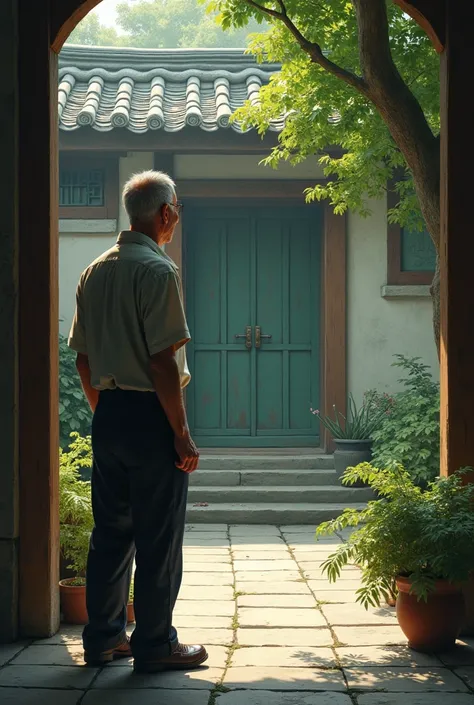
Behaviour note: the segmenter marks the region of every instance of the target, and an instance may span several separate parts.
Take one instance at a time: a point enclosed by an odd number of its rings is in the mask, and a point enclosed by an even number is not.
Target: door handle
[[[243,334],[235,334],[234,337],[236,339],[245,338],[245,345],[248,351],[249,350],[250,350],[252,346],[252,327],[250,326],[246,326],[245,329],[245,333]]]
[[[255,330],[255,347],[260,349],[261,345],[261,339],[271,339],[273,335],[269,334],[262,334],[261,331],[261,327],[256,325]]]

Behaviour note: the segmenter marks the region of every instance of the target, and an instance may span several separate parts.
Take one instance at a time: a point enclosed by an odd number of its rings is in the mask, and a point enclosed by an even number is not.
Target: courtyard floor
[[[321,573],[320,564],[340,540],[331,538],[315,543],[313,527],[197,525],[187,527],[185,538],[185,578],[174,618],[182,642],[206,644],[211,654],[207,666],[197,671],[135,676],[129,663],[123,660],[102,669],[85,668],[82,660],[81,629],[64,626],[58,635],[48,640],[0,646],[0,705],[202,705],[474,705],[474,642],[462,641],[452,653],[435,656],[418,654],[408,649],[392,608],[379,608],[367,612],[355,603],[355,592],[361,581],[357,567],[346,568],[340,581],[331,585]]]

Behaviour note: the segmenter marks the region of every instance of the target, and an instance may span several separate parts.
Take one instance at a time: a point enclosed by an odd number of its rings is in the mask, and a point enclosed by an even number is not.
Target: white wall
[[[430,298],[400,298],[388,300],[381,297],[381,286],[386,283],[387,270],[386,201],[375,201],[371,203],[372,216],[366,219],[350,213],[348,219],[348,255],[347,262],[348,278],[347,301],[348,385],[355,398],[360,400],[365,390],[372,387],[389,391],[397,388],[397,381],[400,377],[400,369],[391,367],[395,353],[421,357],[425,363],[431,365],[435,379],[440,375],[431,321],[432,306]]]
[[[174,156],[174,174],[179,186],[179,179],[219,179],[223,178],[234,179],[287,179],[324,178],[323,171],[316,158],[309,159],[304,162],[294,166],[286,162],[281,162],[277,170],[259,163],[265,155],[189,155],[183,154]]]

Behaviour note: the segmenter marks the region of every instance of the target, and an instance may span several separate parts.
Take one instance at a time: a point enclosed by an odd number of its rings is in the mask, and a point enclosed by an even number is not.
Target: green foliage
[[[385,413],[385,409],[380,409],[373,401],[373,397],[376,393],[367,393],[362,405],[359,410],[355,403],[353,396],[349,394],[349,408],[347,417],[337,410],[335,405],[333,406],[334,412],[334,419],[324,416],[317,410],[311,409],[311,413],[317,416],[322,424],[327,428],[335,439],[368,440],[373,438],[376,431],[379,427]]]
[[[71,432],[76,432],[85,437],[90,431],[90,427],[92,415],[89,405],[82,390],[80,380],[75,366],[76,354],[67,346],[67,340],[64,336],[60,336],[59,347],[59,402],[60,442],[61,448],[66,448],[69,444]]]
[[[92,463],[91,437],[81,438],[78,433],[73,433],[71,443],[68,451],[60,450],[59,496],[60,543],[63,554],[70,563],[69,567],[80,576],[85,573],[90,537],[93,525],[90,482],[82,480],[83,471],[90,471]]]
[[[347,485],[361,480],[371,485],[381,498],[368,504],[367,508],[361,511],[347,509],[336,519],[320,525],[316,532],[318,536],[334,533],[348,527],[362,525],[322,566],[332,583],[340,577],[341,569],[349,563],[362,566],[362,586],[357,592],[357,600],[366,607],[379,605],[382,598],[386,600],[391,595],[394,580],[398,575],[412,579],[412,592],[425,601],[433,589],[436,580],[443,579],[456,583],[467,580],[474,569],[474,513],[472,509],[474,497],[474,484],[462,484],[463,470],[448,478],[439,478],[425,491],[415,485],[409,474],[400,465],[379,469],[364,463],[354,468],[348,468],[342,481]]]
[[[312,62],[280,20],[272,18],[271,30],[252,38],[250,49],[261,61],[268,60],[282,63],[282,70],[261,90],[259,103],[247,103],[235,116],[246,127],[255,126],[261,135],[268,130],[271,120],[285,114],[287,121],[278,143],[264,162],[276,168],[282,159],[295,164],[319,154],[325,173],[331,180],[308,189],[306,196],[309,201],[329,199],[338,214],[350,210],[365,216],[370,215],[370,199],[384,197],[388,178],[394,177],[397,169],[402,168],[403,178],[398,177],[397,189],[400,194],[400,203],[388,216],[411,231],[422,230],[423,224],[410,175],[406,169],[405,161],[373,104],[353,88]],[[394,61],[403,78],[419,102],[433,133],[439,132],[439,60],[425,32],[392,2],[388,2],[390,33],[390,47]],[[347,0],[323,0],[317,3],[312,0],[284,0],[288,16],[307,40],[317,42],[327,56],[338,65],[360,75],[358,36],[354,6]],[[219,12],[223,27],[243,27],[251,19],[262,19],[266,14],[245,0],[210,0],[209,7]],[[346,151],[342,157],[334,157],[325,153],[329,145],[338,145]],[[264,6],[281,12],[281,2],[270,0]]]
[[[133,4],[122,2],[117,7],[117,24],[121,31],[102,25],[98,17],[92,13],[87,16],[70,35],[69,43],[109,46],[129,46],[147,48],[193,48],[200,47],[241,48],[246,46],[248,34],[259,29],[258,21],[251,21],[248,27],[239,29],[230,29],[226,31],[218,24],[216,12],[207,12],[205,7],[196,0],[139,0]]]
[[[370,397],[375,407],[386,411],[382,416],[382,423],[373,435],[373,466],[386,467],[400,463],[418,484],[424,485],[436,478],[439,473],[440,455],[439,384],[433,381],[429,367],[423,364],[419,358],[407,358],[402,355],[396,355],[396,360],[393,365],[402,369],[406,374],[400,381],[404,390],[389,397],[371,392]]]

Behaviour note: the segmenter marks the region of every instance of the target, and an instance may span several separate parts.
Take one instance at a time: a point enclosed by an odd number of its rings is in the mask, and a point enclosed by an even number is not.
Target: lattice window
[[[105,171],[102,169],[60,169],[59,204],[62,207],[100,207],[105,205]]]
[[[401,232],[401,272],[434,272],[436,263],[436,252],[431,238],[429,234],[426,230],[418,232],[412,232],[402,229]]]

